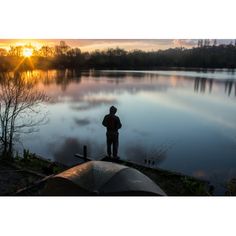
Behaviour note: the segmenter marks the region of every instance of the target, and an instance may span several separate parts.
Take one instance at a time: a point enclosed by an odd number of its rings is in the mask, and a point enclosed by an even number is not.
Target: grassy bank
[[[43,188],[47,180],[50,176],[61,172],[70,167],[58,163],[47,160],[30,153],[30,152],[25,150],[22,156],[16,156],[12,161],[0,160],[0,195],[40,195],[40,192]],[[170,196],[208,196],[212,195],[212,188],[208,182],[184,175],[181,174],[160,169],[154,169],[133,163],[120,160],[118,163],[134,168],[146,175],[158,185]]]
[[[56,174],[64,170],[66,166],[38,157],[34,154],[33,154],[28,151],[24,150],[22,157],[18,155],[11,159],[4,159],[0,157],[0,196],[9,195],[14,195],[18,190],[26,188],[33,185],[37,182],[41,180],[49,175]]]

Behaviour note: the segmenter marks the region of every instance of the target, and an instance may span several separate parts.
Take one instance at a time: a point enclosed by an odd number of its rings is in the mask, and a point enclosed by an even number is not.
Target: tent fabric
[[[101,193],[111,192],[136,192],[138,191],[154,193],[158,195],[166,195],[162,189],[158,186],[149,178],[145,175],[138,171],[132,168],[128,168],[121,171],[114,176],[105,184],[104,184],[100,190]]]
[[[44,195],[103,195],[114,195],[122,193],[126,193],[128,195],[134,193],[145,193],[148,195],[166,195],[162,189],[158,186],[149,178],[137,170],[126,166],[110,162],[100,161],[90,161],[83,164],[76,166],[65,171],[51,178],[48,182],[44,191]]]

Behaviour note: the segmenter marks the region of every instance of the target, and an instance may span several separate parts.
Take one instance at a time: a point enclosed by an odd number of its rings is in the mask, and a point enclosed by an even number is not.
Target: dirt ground
[[[42,176],[23,170],[1,162],[0,165],[0,194],[1,196],[14,194],[16,191],[29,185],[42,178]]]

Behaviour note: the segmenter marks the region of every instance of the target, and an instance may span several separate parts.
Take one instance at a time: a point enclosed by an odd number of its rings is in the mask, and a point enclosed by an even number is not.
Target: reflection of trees
[[[73,82],[80,83],[81,79],[82,72],[78,70],[72,70],[67,69],[63,70],[59,70],[37,71],[29,71],[21,73],[23,78],[32,81],[33,84],[33,81],[35,85],[39,83],[43,83],[45,85],[57,84],[57,85],[61,86],[62,90],[65,91],[68,85]]]
[[[55,146],[55,150],[53,150],[53,152],[54,160],[60,163],[62,163],[68,165],[73,165],[81,161],[73,156],[77,153],[83,153],[83,150],[82,150],[84,143],[80,143],[76,138],[66,138],[62,144],[58,145],[58,142],[54,144],[50,144],[50,146],[56,145]],[[90,148],[89,149],[90,151]],[[89,154],[90,156],[90,153]]]
[[[85,145],[87,146],[88,156],[94,159],[103,157],[104,155],[104,149],[103,145],[100,145],[93,140],[85,140],[87,139],[81,140],[73,137],[69,137],[64,139],[62,143],[61,144],[61,140],[54,143],[50,144],[50,148],[51,148],[55,149],[51,151],[53,151],[54,160],[60,163],[62,163],[68,165],[73,165],[78,163],[82,161],[74,156],[77,153],[82,154],[83,152],[83,146]]]
[[[213,79],[209,79],[209,92],[211,93],[213,85]]]
[[[205,92],[207,79],[205,78],[197,78],[199,77],[195,78],[194,85],[194,91],[198,92],[199,91],[204,93]],[[212,86],[212,82],[210,82],[209,91],[210,92],[211,92]]]
[[[205,93],[205,91],[208,83],[209,93],[213,92],[212,91],[213,85],[213,79],[201,78],[196,77],[194,81],[194,91],[197,92],[201,92]],[[227,93],[229,97],[231,94],[234,86],[235,93],[234,91],[236,97],[236,82],[232,80],[228,80],[224,82],[225,86],[225,93]],[[224,83],[221,81],[217,82],[220,83]]]
[[[63,91],[66,91],[67,86],[72,82],[74,81],[78,83],[81,81],[81,71],[70,70],[66,69],[68,70],[63,70],[57,71],[56,84],[60,85]]]
[[[235,97],[236,95],[236,82],[232,81],[226,81],[225,84],[225,91],[228,95],[229,96],[230,96],[232,91],[234,85],[235,91]]]
[[[102,71],[96,70],[90,70],[90,75],[96,78],[97,77],[103,77],[105,76],[109,78],[113,78],[118,79],[116,78],[122,79],[126,79],[131,75],[130,71],[112,71],[106,70]],[[157,78],[158,76],[157,74],[153,74],[141,73],[133,71],[132,72],[132,77],[135,79],[139,79],[144,78],[146,79],[148,77],[152,78],[153,77]]]
[[[0,124],[1,130],[0,139],[2,146],[2,153],[4,157],[12,157],[14,140],[16,139],[16,137],[23,133],[30,133],[36,131],[36,127],[45,120],[46,116],[41,114],[40,104],[48,99],[43,93],[39,92],[34,89],[34,83],[31,82],[22,78],[20,74],[16,74],[12,75],[8,74],[0,74]]]

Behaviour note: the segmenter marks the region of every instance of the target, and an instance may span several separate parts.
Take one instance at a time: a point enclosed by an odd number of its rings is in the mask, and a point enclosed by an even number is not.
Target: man
[[[107,140],[107,154],[110,159],[111,155],[111,145],[113,145],[113,158],[119,159],[118,158],[117,154],[118,152],[118,135],[119,137],[118,128],[119,130],[122,126],[122,125],[118,116],[115,115],[118,109],[113,106],[111,106],[110,109],[110,113],[104,117],[102,124],[107,128],[107,134],[106,132]]]

